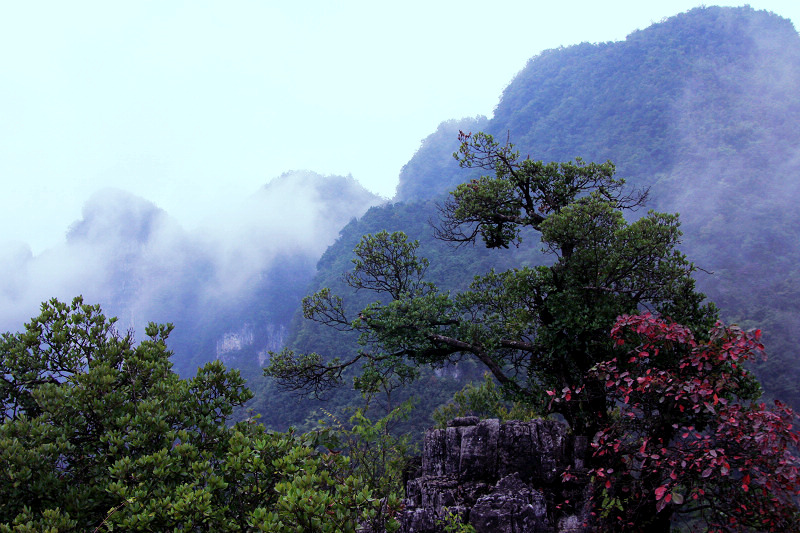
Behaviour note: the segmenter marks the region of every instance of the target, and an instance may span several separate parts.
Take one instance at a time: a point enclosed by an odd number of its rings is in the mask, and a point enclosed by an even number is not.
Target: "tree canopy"
[[[754,401],[761,392],[744,366],[749,360],[764,357],[760,330],[745,331],[736,326],[715,325],[703,341],[687,327],[649,314],[619,317],[610,334],[619,348],[614,358],[596,365],[589,374],[602,382],[617,411],[594,438],[595,467],[591,472],[595,487],[594,498],[602,521],[621,531],[670,530],[670,518],[691,530],[726,531],[799,531],[800,510],[797,501],[800,490],[800,432],[796,413],[777,399],[771,407]],[[589,391],[568,389],[558,393],[551,391],[555,403],[571,403]]]
[[[588,161],[613,160],[619,176],[636,186],[651,187],[649,206],[664,213],[680,212],[684,238],[681,250],[714,276],[698,276],[698,287],[720,307],[724,321],[762,328],[770,359],[752,366],[768,396],[784,399],[796,409],[800,408],[800,366],[794,364],[800,353],[795,337],[800,325],[800,272],[800,219],[795,178],[800,172],[796,149],[800,142],[800,101],[788,95],[800,93],[800,38],[795,23],[774,13],[749,7],[706,6],[669,17],[614,42],[558,47],[531,58],[504,90],[489,122],[480,128],[504,140],[509,131],[517,149],[545,161],[565,161],[579,154]],[[455,132],[451,141],[437,143],[435,158],[428,148],[407,165],[415,172],[405,173],[396,200],[426,199],[435,197],[476,176],[444,165],[455,148]],[[391,229],[406,231],[429,247],[427,236],[405,223],[396,223]]]
[[[691,325],[710,326],[716,317],[715,307],[703,304],[704,296],[694,290],[693,266],[677,249],[681,235],[677,216],[653,212],[629,223],[623,215],[642,204],[647,193],[627,190],[623,181],[615,179],[613,163],[546,163],[521,158],[511,145],[497,143],[489,134],[460,134],[461,148],[456,155],[463,167],[486,169],[493,173],[460,185],[440,207],[439,237],[459,245],[476,243],[480,238],[488,248],[504,248],[538,238],[550,260],[549,266],[515,268],[502,272],[491,271],[476,277],[468,290],[455,294],[445,293],[424,279],[429,261],[416,255],[418,244],[400,233],[366,235],[356,249],[352,271],[345,275],[345,282],[356,290],[375,292],[379,300],[349,317],[342,299],[326,288],[303,300],[304,316],[337,329],[358,331],[360,348],[353,356],[325,361],[319,354],[296,354],[289,349],[274,355],[266,372],[281,379],[286,387],[320,390],[340,383],[344,369],[362,363],[362,376],[393,376],[405,381],[413,378],[417,365],[449,365],[471,358],[487,368],[510,395],[546,409],[546,390],[583,385],[587,371],[608,356],[614,346],[607,335],[617,316],[647,308]],[[606,416],[606,401],[594,400],[562,412],[577,431],[590,431]]]
[[[493,250],[539,242],[550,259],[547,264],[476,275],[468,290],[452,294],[425,280],[430,261],[417,255],[418,244],[401,232],[366,234],[354,250],[353,268],[343,279],[353,290],[374,292],[378,299],[351,316],[343,299],[325,288],[303,300],[305,317],[340,331],[358,332],[360,348],[351,355],[327,360],[317,353],[297,354],[287,349],[273,356],[266,373],[279,378],[286,388],[320,390],[340,384],[347,369],[358,368],[355,385],[363,390],[388,381],[411,382],[421,364],[440,367],[474,359],[488,370],[510,399],[522,401],[544,413],[563,415],[575,432],[594,439],[590,470],[597,525],[614,529],[668,531],[675,514],[721,531],[746,527],[779,531],[796,523],[799,466],[794,412],[779,403],[773,410],[752,402],[760,395],[760,386],[742,364],[762,349],[757,335],[719,325],[716,308],[695,290],[694,267],[678,249],[681,237],[678,216],[650,211],[637,219],[631,212],[645,201],[646,192],[628,191],[611,163],[546,163],[521,158],[509,143],[499,144],[489,134],[460,134],[461,148],[455,155],[462,166],[492,172],[458,186],[441,206],[437,237],[458,246],[482,244]]]
[[[0,399],[3,415],[0,431],[0,532],[136,531],[230,531],[311,532],[356,531],[363,523],[379,524],[390,529],[397,526],[386,513],[394,500],[374,496],[379,483],[386,484],[380,462],[371,462],[369,477],[362,476],[346,455],[332,452],[338,436],[330,432],[313,432],[303,435],[269,433],[253,419],[228,427],[230,413],[252,396],[237,371],[227,371],[219,361],[207,364],[191,380],[182,380],[172,370],[166,343],[171,325],[149,325],[146,340],[136,344],[132,332],[120,334],[97,306],[85,304],[77,297],[70,305],[54,300],[42,305],[42,313],[17,334],[5,333],[0,341]],[[360,433],[376,439],[384,437],[368,420],[358,420]]]

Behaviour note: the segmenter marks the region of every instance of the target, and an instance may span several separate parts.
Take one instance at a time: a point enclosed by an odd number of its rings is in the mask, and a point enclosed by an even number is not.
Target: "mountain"
[[[37,303],[55,296],[65,301],[81,293],[87,302],[100,303],[107,315],[118,317],[118,330],[134,329],[141,336],[148,321],[171,322],[176,326],[170,341],[176,371],[193,375],[198,365],[219,357],[236,366],[258,368],[266,350],[279,348],[297,303],[314,273],[316,261],[328,245],[334,242],[340,227],[383,200],[362,188],[352,177],[323,176],[307,171],[294,171],[276,178],[235,206],[221,206],[201,228],[189,232],[153,203],[120,190],[101,190],[86,202],[81,218],[70,227],[65,243],[34,257],[26,247],[5,247],[0,254],[8,259],[8,276],[0,281],[0,319],[6,329],[17,329],[24,320],[36,314]]]
[[[635,183],[653,184],[691,164],[717,162],[721,154],[738,155],[737,161],[752,161],[751,168],[796,160],[798,132],[794,121],[800,113],[800,104],[794,95],[798,84],[799,38],[791,22],[771,13],[748,8],[697,8],[630,34],[625,41],[574,46],[545,51],[533,58],[505,89],[490,121],[482,129],[504,140],[508,137],[522,153],[538,160],[568,161],[578,156],[590,161],[615,161],[619,175]],[[460,174],[419,172],[401,174],[396,201],[431,198],[464,181],[464,171]],[[436,156],[428,140],[405,167],[419,167],[421,158],[431,167],[449,167],[457,142],[455,136],[439,142]],[[711,175],[717,170],[709,168],[704,174]],[[655,195],[655,202],[667,203]]]
[[[435,197],[439,193],[443,191],[444,184],[449,183],[456,185],[463,181],[463,173],[452,155],[458,148],[458,131],[481,131],[487,128],[489,123],[488,119],[482,115],[477,117],[446,121],[440,124],[436,131],[423,140],[420,147],[412,158],[401,170],[395,200],[404,202]]]
[[[403,230],[422,243],[421,254],[431,259],[430,279],[454,291],[464,287],[475,272],[543,261],[532,245],[498,254],[477,248],[452,250],[434,239],[428,220],[437,220],[436,200],[460,183],[476,177],[475,172],[459,169],[451,156],[458,147],[457,130],[485,130],[501,140],[510,139],[521,153],[534,159],[563,161],[579,157],[591,161],[614,161],[618,174],[633,187],[650,189],[650,209],[681,213],[685,235],[683,249],[702,270],[697,273],[699,286],[721,307],[724,320],[763,329],[770,360],[755,367],[767,393],[800,407],[800,365],[796,337],[800,327],[800,221],[796,208],[800,168],[800,37],[789,20],[750,8],[700,7],[635,32],[620,42],[579,45],[546,51],[533,58],[505,89],[492,117],[445,122],[427,139],[403,169],[394,204],[374,208],[344,228],[338,240],[322,255],[312,289],[329,286],[336,291],[345,291],[338,279],[349,266],[352,248],[364,232]],[[355,349],[353,339],[340,338],[296,317],[286,340],[299,349],[329,354]],[[354,309],[365,302],[363,295],[344,292]]]

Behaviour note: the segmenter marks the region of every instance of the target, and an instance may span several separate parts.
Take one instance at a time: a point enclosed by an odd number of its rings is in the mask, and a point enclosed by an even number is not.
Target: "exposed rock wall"
[[[407,482],[406,507],[402,520],[404,533],[423,533],[443,531],[446,524],[455,517],[473,526],[477,532],[506,533],[536,532],[563,533],[585,531],[589,516],[588,512],[584,462],[587,455],[587,438],[570,436],[565,425],[553,420],[512,421],[501,424],[497,419],[479,421],[475,416],[452,420],[446,429],[427,431],[424,439],[422,465],[414,478]],[[575,482],[563,482],[561,474],[568,468],[577,477]]]

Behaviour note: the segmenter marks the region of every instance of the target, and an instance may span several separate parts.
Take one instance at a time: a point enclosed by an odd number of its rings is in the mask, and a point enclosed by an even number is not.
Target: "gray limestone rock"
[[[497,472],[497,449],[500,424],[498,419],[488,419],[480,422],[476,425],[463,428],[460,450],[460,459],[459,478],[467,480],[492,480],[496,478]]]
[[[525,484],[520,478],[518,474],[514,473],[500,480],[490,494],[480,498],[472,508],[469,515],[469,522],[478,533],[490,532],[497,533],[547,532],[554,531],[547,518],[547,506],[544,493]]]
[[[466,417],[459,417],[451,419],[447,424],[448,427],[471,426],[478,424],[479,420],[478,416],[468,416]]]
[[[580,481],[562,482],[561,474],[568,468],[573,475],[586,471],[585,462],[589,452],[588,439],[584,437],[573,437],[562,423],[550,420],[512,421],[501,424],[497,419],[479,421],[475,416],[452,420],[445,429],[427,431],[423,443],[422,466],[417,477],[408,481],[406,489],[406,508],[401,517],[402,531],[406,533],[431,533],[443,531],[448,516],[456,515],[474,527],[478,533],[520,533],[524,532],[575,533],[585,530],[590,506],[586,503],[590,494]],[[556,506],[567,499],[571,500],[569,508],[578,510],[578,514],[567,515]]]

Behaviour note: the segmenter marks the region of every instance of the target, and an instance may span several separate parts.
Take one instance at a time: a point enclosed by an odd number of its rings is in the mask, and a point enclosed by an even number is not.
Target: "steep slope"
[[[506,88],[485,130],[504,140],[508,136],[521,152],[535,159],[562,161],[578,156],[591,161],[615,161],[620,177],[650,185],[691,161],[718,161],[718,153],[741,153],[772,164],[797,158],[798,129],[792,127],[800,114],[800,104],[795,97],[800,66],[800,39],[791,22],[771,13],[750,8],[697,8],[631,34],[624,42],[579,45],[545,51],[531,60]],[[426,199],[447,191],[462,181],[464,176],[421,172],[402,174],[396,200]],[[419,156],[439,167],[452,160],[453,141],[436,155],[420,150],[406,167],[416,167]],[[655,195],[654,200],[660,204],[666,201]]]
[[[713,274],[698,273],[699,284],[722,307],[724,319],[764,329],[771,361],[757,369],[767,392],[800,407],[800,364],[795,332],[800,331],[800,221],[792,204],[796,201],[800,170],[800,99],[800,38],[789,20],[750,8],[697,8],[632,34],[623,42],[581,45],[546,51],[530,60],[504,92],[492,118],[485,126],[474,120],[444,123],[421,147],[402,172],[395,200],[405,205],[371,209],[361,220],[344,228],[341,237],[323,256],[313,288],[331,285],[349,263],[350,251],[363,231],[402,230],[423,241],[423,252],[434,265],[443,262],[433,280],[457,290],[473,275],[494,263],[499,269],[515,262],[537,262],[536,254],[490,257],[483,250],[449,251],[433,241],[430,228],[421,222],[437,216],[432,200],[475,175],[456,168],[451,157],[458,140],[445,138],[459,129],[483,129],[504,140],[507,135],[522,153],[541,160],[569,160],[577,156],[592,161],[614,160],[619,174],[634,186],[651,188],[650,208],[681,213],[685,232],[684,249],[693,261]],[[297,319],[288,340],[302,349],[331,353],[353,349],[352,340],[336,339]],[[466,252],[474,261],[460,258]]]
[[[447,183],[457,184],[463,182],[463,172],[452,155],[459,148],[458,137],[459,131],[480,131],[488,127],[488,120],[485,116],[446,121],[440,124],[435,132],[422,141],[421,145],[413,157],[401,170],[395,200],[404,201],[432,198],[441,191],[442,184]]]
[[[683,215],[686,252],[698,265],[714,274],[697,276],[701,286],[721,308],[726,319],[764,328],[771,361],[758,369],[767,392],[800,404],[798,349],[794,337],[800,323],[798,273],[800,218],[795,208],[800,184],[800,95],[800,37],[790,21],[773,14],[751,8],[698,8],[636,32],[620,43],[588,44],[548,51],[532,59],[506,89],[486,130],[503,139],[508,135],[522,153],[543,160],[566,160],[579,156],[592,161],[614,160],[620,177],[651,190],[650,207]],[[442,192],[457,182],[446,174],[445,180],[397,189]],[[440,159],[451,157],[443,149]]]

